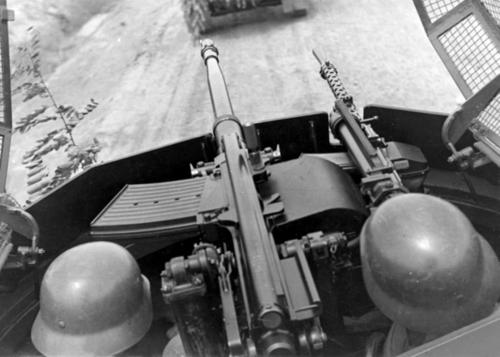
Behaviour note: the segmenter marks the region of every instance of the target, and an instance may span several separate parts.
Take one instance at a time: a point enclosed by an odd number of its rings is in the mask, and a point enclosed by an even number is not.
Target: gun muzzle
[[[236,132],[242,138],[241,123],[234,114],[231,102],[224,77],[219,64],[219,53],[212,40],[206,39],[200,41],[201,47],[201,55],[207,68],[207,78],[214,116],[214,133],[216,137],[219,150],[222,150],[221,141],[221,136]]]

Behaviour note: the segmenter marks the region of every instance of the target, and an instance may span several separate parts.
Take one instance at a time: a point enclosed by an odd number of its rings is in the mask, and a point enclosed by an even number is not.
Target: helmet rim
[[[64,327],[57,330],[46,323],[42,317],[39,310],[31,330],[31,338],[34,345],[40,352],[47,356],[107,356],[119,353],[131,347],[141,340],[150,328],[153,319],[150,286],[148,279],[142,274],[142,301],[139,307],[131,317],[122,323],[104,330],[98,331],[92,334],[87,333],[83,334],[71,334],[65,333]]]
[[[426,307],[419,308],[414,306],[409,306],[393,298],[381,289],[368,270],[363,269],[363,276],[369,295],[377,307],[387,316],[392,320],[413,331],[440,335],[448,333],[483,318],[487,316],[494,310],[499,292],[497,285],[499,278],[498,264],[490,259],[486,259],[485,270],[480,288],[466,304],[456,311],[452,308],[444,306],[440,306],[433,309]],[[481,244],[484,249],[488,250],[489,244],[481,237]],[[471,305],[477,307],[470,312]],[[496,259],[496,255],[492,257]]]

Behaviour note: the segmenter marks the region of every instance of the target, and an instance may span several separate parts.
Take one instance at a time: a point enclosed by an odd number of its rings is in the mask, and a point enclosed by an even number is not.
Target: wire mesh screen
[[[424,5],[427,13],[431,21],[434,22],[456,6],[464,0],[423,0]],[[493,2],[497,0],[492,0]]]
[[[492,16],[496,21],[499,26],[500,26],[500,0],[480,0]]]
[[[486,128],[498,137],[500,137],[500,91],[496,96],[482,112],[478,116],[474,121],[473,125],[477,127],[477,129]]]
[[[483,143],[478,148],[490,147],[496,154],[500,153],[500,83],[499,79],[500,72],[500,0],[413,0],[428,36],[450,73],[467,100],[463,107],[474,108],[474,112],[481,111],[475,118],[469,118],[465,123],[476,139]],[[479,149],[488,155],[487,150]],[[489,100],[494,93],[494,100]],[[457,123],[457,127],[463,124]],[[500,160],[499,156],[494,160]]]
[[[434,22],[465,0],[423,0],[424,7],[431,22]],[[490,13],[499,25],[500,26],[500,0],[481,0],[484,6]]]
[[[474,93],[494,78],[496,74],[500,73],[500,52],[474,15],[470,15],[444,33],[438,38],[456,67],[467,84]]]

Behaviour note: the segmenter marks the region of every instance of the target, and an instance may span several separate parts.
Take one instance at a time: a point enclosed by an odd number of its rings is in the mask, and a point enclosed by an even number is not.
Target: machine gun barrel
[[[241,139],[242,136],[241,123],[234,113],[224,77],[219,65],[219,53],[213,42],[210,39],[200,40],[201,48],[201,54],[207,69],[207,79],[214,116],[214,132],[220,152],[221,150],[221,139],[223,135],[234,132],[238,134]]]
[[[313,54],[321,66],[320,74],[327,82],[334,95],[337,100],[335,104],[336,110],[341,115],[344,120],[342,123],[336,121],[331,122],[332,132],[336,130],[344,140],[364,174],[368,173],[371,159],[376,157],[376,150],[363,132],[359,123],[360,117],[351,95],[349,95],[338,75],[337,69],[329,61],[323,62],[313,49]]]
[[[353,101],[353,97],[349,95],[342,82],[334,65],[328,61],[323,61],[313,49],[313,54],[321,66],[320,74],[327,82],[336,99],[333,114],[330,118],[330,128],[333,134],[341,138],[351,155],[359,170],[365,178],[362,182],[362,191],[368,193],[374,203],[379,203],[383,197],[396,192],[407,192],[398,173],[394,168],[392,162],[380,146],[385,147],[385,142],[374,131],[369,124],[364,124]],[[375,147],[370,139],[377,139],[380,147]]]

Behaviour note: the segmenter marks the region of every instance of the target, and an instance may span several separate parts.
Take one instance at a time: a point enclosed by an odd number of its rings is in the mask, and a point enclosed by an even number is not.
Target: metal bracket
[[[219,273],[218,279],[219,285],[219,289],[223,314],[223,318],[228,346],[231,356],[244,356],[244,348],[242,342],[241,336],[239,332],[239,328],[233,293],[230,278],[232,271],[233,262],[234,258],[230,252],[225,252],[225,254],[221,254],[218,271]]]

